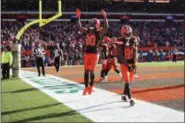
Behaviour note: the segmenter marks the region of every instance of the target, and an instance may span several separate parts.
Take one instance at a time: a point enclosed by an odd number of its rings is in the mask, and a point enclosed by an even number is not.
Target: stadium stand
[[[47,51],[46,62],[48,65],[52,65],[52,52],[54,48],[55,43],[59,42],[62,49],[63,49],[65,58],[64,64],[72,65],[77,64],[83,64],[83,56],[81,55],[83,50],[84,36],[77,30],[74,18],[74,9],[77,7],[81,8],[82,11],[85,11],[81,18],[87,19],[83,21],[83,25],[88,24],[88,20],[94,16],[101,19],[102,17],[97,14],[99,10],[104,9],[109,12],[113,12],[109,15],[109,22],[110,26],[106,35],[113,36],[120,36],[120,32],[121,26],[125,23],[129,23],[134,29],[138,31],[138,34],[141,40],[139,46],[140,50],[139,51],[140,61],[151,61],[147,59],[148,54],[153,54],[153,61],[160,58],[154,58],[155,54],[163,54],[166,56],[160,55],[155,56],[161,56],[161,60],[165,58],[169,60],[171,57],[171,51],[175,46],[181,53],[179,54],[184,54],[184,37],[183,33],[184,23],[184,15],[182,14],[184,11],[184,3],[180,0],[174,0],[167,4],[151,3],[147,2],[137,3],[133,3],[109,1],[101,0],[102,1],[90,0],[81,0],[77,2],[74,0],[63,0],[63,16],[57,21],[51,23],[47,25],[42,28],[39,28],[38,25],[34,25],[25,32],[20,41],[22,45],[22,60],[24,64],[23,66],[34,66],[34,59],[30,51],[34,45],[34,41],[38,41],[42,42],[43,46]],[[15,37],[19,29],[25,25],[29,21],[38,17],[38,1],[36,0],[27,1],[27,0],[14,1],[10,0],[2,0],[2,21],[1,42],[2,46],[7,45],[11,45],[15,41]],[[43,10],[47,10],[44,15],[45,18],[51,17],[53,15],[53,11],[56,11],[57,7],[57,2],[53,2],[52,0],[44,1]],[[26,61],[29,62],[30,61],[32,63],[27,64]],[[91,6],[86,7],[89,3]],[[31,3],[34,6],[30,6]],[[175,13],[173,14],[167,14],[169,13]],[[176,9],[172,8],[176,7]]]

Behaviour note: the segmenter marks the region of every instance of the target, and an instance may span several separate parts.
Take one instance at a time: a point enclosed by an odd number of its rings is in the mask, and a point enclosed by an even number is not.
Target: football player
[[[117,64],[117,46],[113,43],[111,43],[117,40],[115,39],[117,38],[113,37],[109,40],[108,47],[108,55],[106,65],[104,71],[104,79],[100,82],[108,82],[108,76],[107,78],[108,74],[108,73],[113,67],[113,69],[116,73],[120,75],[121,79],[122,82],[122,75],[118,68],[116,62]]]
[[[104,35],[103,40],[100,46],[101,48],[101,60],[102,64],[101,77],[99,81],[100,82],[104,81],[106,79],[108,78],[105,78],[106,68],[107,70],[107,65],[108,51],[109,49],[108,44],[110,40],[111,39],[107,36],[105,36]]]
[[[78,27],[81,32],[85,33],[85,38],[84,55],[84,69],[85,67],[84,76],[85,87],[82,95],[91,94],[93,89],[94,81],[95,76],[94,71],[95,68],[99,58],[98,51],[99,46],[101,42],[101,38],[105,32],[108,28],[108,24],[107,13],[103,10],[101,10],[101,14],[103,15],[104,19],[104,26],[102,27],[100,26],[100,22],[97,18],[93,18],[88,27],[87,28],[83,27],[80,21],[81,11],[78,9],[76,9],[76,15],[78,19],[77,24]],[[90,78],[90,82],[89,84],[89,80]]]
[[[114,42],[114,43],[118,45],[118,62],[120,63],[121,71],[123,78],[125,82],[125,85],[123,93],[122,98],[123,101],[127,101],[129,99],[130,104],[132,107],[135,103],[132,98],[131,95],[131,84],[133,79],[134,71],[136,64],[136,50],[138,45],[136,39],[133,35],[133,33],[132,28],[128,25],[124,25],[121,29],[121,33],[122,37],[116,40],[119,40]]]

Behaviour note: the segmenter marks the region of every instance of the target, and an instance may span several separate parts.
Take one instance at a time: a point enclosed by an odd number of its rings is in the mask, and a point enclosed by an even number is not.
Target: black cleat
[[[127,102],[127,97],[124,95],[122,95],[121,98],[124,102]]]
[[[131,98],[130,102],[130,106],[134,106],[135,104],[135,103]]]

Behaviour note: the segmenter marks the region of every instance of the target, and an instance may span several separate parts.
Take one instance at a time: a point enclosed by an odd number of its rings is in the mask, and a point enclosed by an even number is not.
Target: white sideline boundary
[[[179,111],[165,107],[150,103],[138,100],[135,100],[136,104],[134,107],[130,107],[128,102],[122,102],[120,96],[120,95],[104,90],[96,88],[94,88],[94,91],[91,96],[82,96],[82,90],[81,90],[76,93],[68,93],[58,94],[51,90],[43,88],[44,86],[38,84],[30,80],[30,78],[40,81],[44,82],[50,86],[58,85],[63,83],[66,82],[70,84],[74,84],[82,87],[84,86],[73,81],[68,80],[51,75],[47,75],[46,77],[37,77],[37,73],[33,72],[23,71],[21,71],[21,79],[25,82],[36,88],[60,102],[64,104],[70,108],[76,111],[95,122],[184,122],[184,112]],[[53,79],[52,82],[48,80],[52,79]]]

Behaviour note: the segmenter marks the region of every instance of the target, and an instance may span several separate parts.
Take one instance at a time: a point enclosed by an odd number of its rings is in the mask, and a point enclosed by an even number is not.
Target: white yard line
[[[130,107],[128,102],[126,103],[121,101],[120,95],[104,90],[96,88],[95,87],[94,91],[91,96],[82,96],[83,86],[83,85],[77,83],[72,81],[57,77],[50,75],[45,76],[47,77],[37,77],[37,73],[25,71],[21,72],[21,76],[22,80],[45,93],[55,99],[72,109],[75,110],[83,115],[88,118],[95,122],[184,122],[184,112],[179,111],[154,104],[142,101],[136,100],[135,99],[136,104],[134,107]],[[66,86],[66,88],[63,88],[62,93],[56,93],[56,91],[60,91],[63,86]],[[76,93],[69,93],[70,89],[74,91],[76,89]]]

